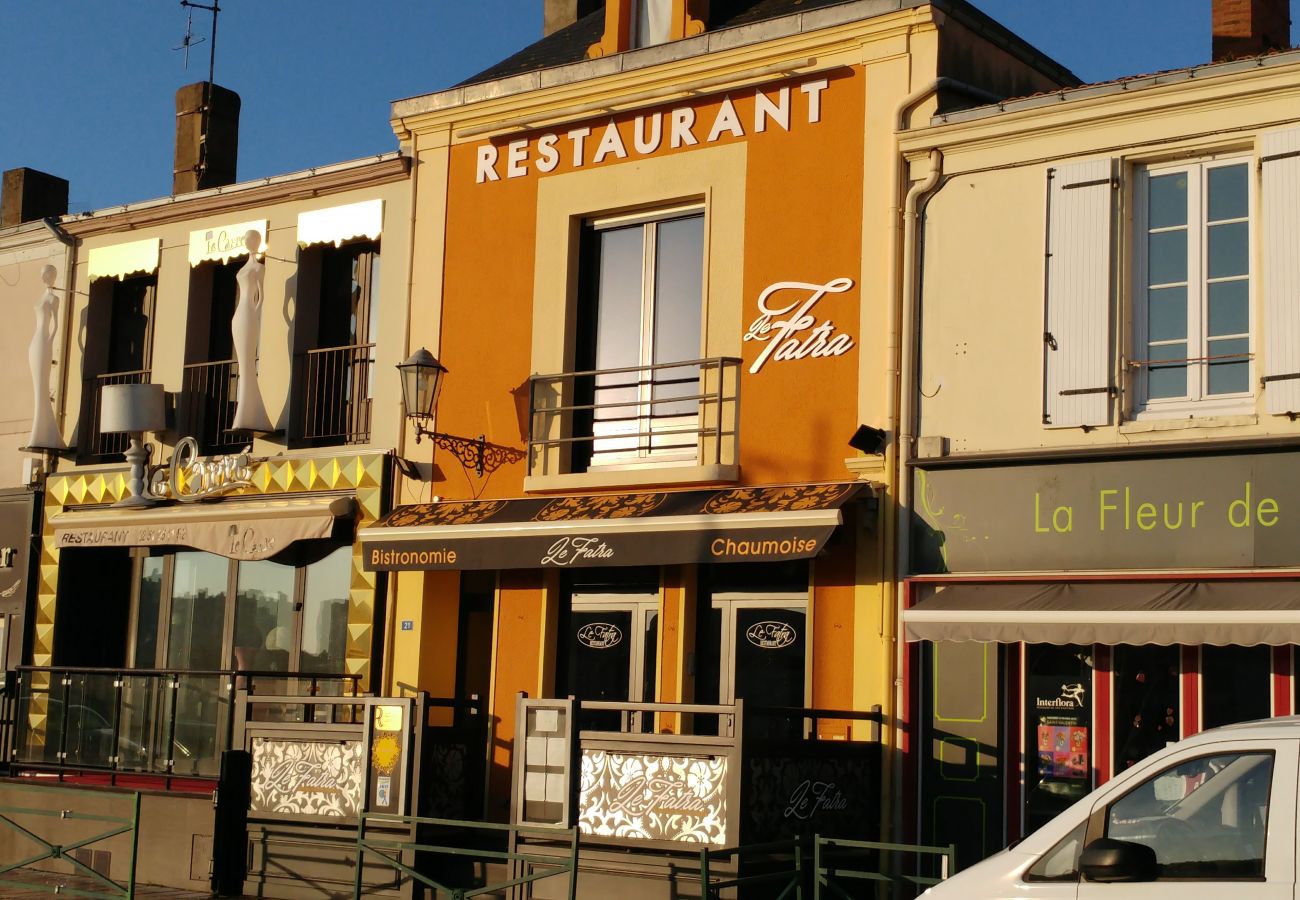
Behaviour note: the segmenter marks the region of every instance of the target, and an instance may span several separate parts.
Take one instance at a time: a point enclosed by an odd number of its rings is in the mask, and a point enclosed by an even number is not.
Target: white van
[[[1143,760],[1082,799],[1026,839],[925,892],[925,900],[1010,900],[1024,898],[1076,898],[1080,900],[1164,900],[1293,900],[1297,899],[1297,818],[1300,795],[1300,716],[1239,724],[1211,730],[1172,745]]]

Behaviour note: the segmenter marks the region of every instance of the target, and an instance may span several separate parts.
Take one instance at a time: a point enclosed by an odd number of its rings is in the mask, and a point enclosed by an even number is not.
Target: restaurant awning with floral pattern
[[[552,568],[680,564],[698,562],[766,562],[810,558],[819,554],[844,517],[843,507],[871,490],[867,481],[733,488],[718,490],[626,493],[576,496],[434,502],[399,507],[360,533],[366,569],[385,571],[463,569]]]

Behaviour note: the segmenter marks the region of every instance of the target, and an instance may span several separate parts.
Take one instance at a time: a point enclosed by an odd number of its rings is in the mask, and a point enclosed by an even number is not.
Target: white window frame
[[[647,384],[640,387],[638,416],[645,416],[650,422],[650,434],[633,443],[616,431],[593,434],[593,457],[589,470],[613,470],[696,461],[700,454],[698,439],[695,447],[664,450],[653,447],[654,438],[662,436],[671,441],[679,434],[695,434],[700,426],[702,404],[698,402],[696,412],[654,420],[651,415],[653,385]],[[690,202],[682,204],[631,213],[596,217],[587,220],[587,225],[597,232],[638,225],[643,228],[640,341],[640,366],[647,369],[653,365],[657,247],[657,225],[662,222],[699,215],[703,217],[702,275],[708,279],[708,215],[704,202]],[[704,345],[708,327],[705,282],[701,282],[701,305],[700,344],[692,359],[704,358]],[[599,419],[592,430],[599,432]]]
[[[1238,394],[1208,395],[1208,366],[1205,362],[1187,364],[1188,393],[1180,398],[1148,398],[1148,368],[1138,361],[1132,365],[1132,383],[1135,388],[1134,418],[1141,419],[1183,418],[1195,416],[1244,414],[1255,411],[1257,368],[1256,351],[1260,328],[1255,306],[1259,277],[1257,261],[1257,213],[1258,174],[1253,156],[1236,152],[1168,163],[1141,165],[1135,168],[1132,244],[1134,262],[1131,287],[1133,336],[1130,359],[1140,361],[1148,359],[1147,325],[1148,219],[1149,180],[1153,177],[1185,172],[1198,188],[1188,192],[1188,269],[1196,278],[1188,281],[1187,358],[1197,359],[1208,355],[1205,321],[1208,314],[1207,267],[1208,263],[1206,209],[1208,174],[1211,169],[1240,165],[1247,166],[1248,206],[1248,365],[1247,390]]]

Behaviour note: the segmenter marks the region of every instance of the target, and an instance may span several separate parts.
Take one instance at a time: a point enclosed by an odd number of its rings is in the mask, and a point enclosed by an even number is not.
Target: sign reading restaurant
[[[797,85],[754,90],[752,114],[743,116],[729,95],[724,97],[713,115],[703,119],[694,106],[684,105],[670,110],[642,113],[632,120],[630,132],[624,132],[612,118],[603,128],[583,125],[510,141],[503,148],[489,141],[477,147],[475,181],[479,184],[524,177],[534,172],[545,174],[555,171],[563,161],[571,167],[649,156],[664,148],[674,149],[714,143],[726,137],[739,138],[776,128],[788,132],[800,125],[814,125],[822,120],[822,94],[829,86],[829,79],[823,76],[806,80]]]
[[[917,572],[987,572],[1140,568],[1275,567],[1300,565],[1293,529],[1300,520],[1300,452],[1262,453],[959,468],[946,465],[918,472],[917,514],[914,520]]]

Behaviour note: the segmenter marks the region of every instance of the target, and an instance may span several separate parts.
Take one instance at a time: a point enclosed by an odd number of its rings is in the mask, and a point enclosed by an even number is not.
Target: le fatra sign
[[[573,168],[615,160],[649,156],[666,146],[673,149],[717,142],[725,137],[739,137],[762,133],[772,126],[788,132],[802,122],[812,126],[821,121],[821,94],[830,84],[825,77],[807,80],[796,87],[785,86],[772,90],[754,90],[752,114],[743,117],[730,96],[725,96],[714,115],[702,119],[693,105],[677,107],[668,112],[653,112],[636,116],[629,131],[621,130],[612,119],[603,128],[584,126],[511,141],[503,147],[487,142],[478,147],[475,179],[478,184],[528,176],[532,172],[547,174],[557,169],[563,159]]]
[[[854,283],[851,278],[838,278],[823,284],[789,281],[777,282],[766,288],[759,296],[757,303],[759,315],[750,325],[743,337],[743,341],[758,341],[766,344],[749,369],[750,374],[757,374],[770,359],[778,361],[837,356],[843,355],[853,348],[854,342],[850,335],[837,331],[832,319],[823,319],[819,325],[814,310],[827,294],[839,294],[849,291]]]

